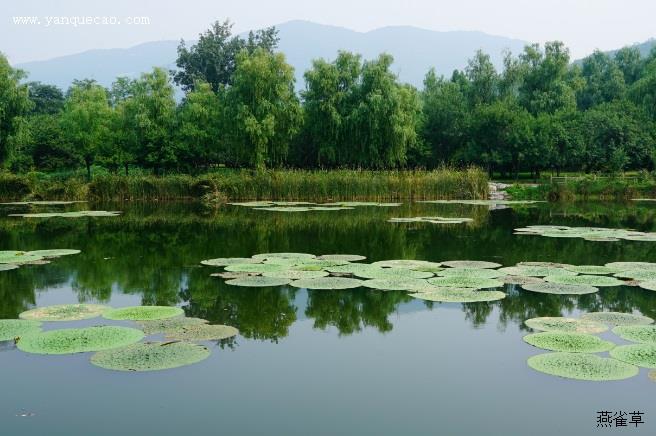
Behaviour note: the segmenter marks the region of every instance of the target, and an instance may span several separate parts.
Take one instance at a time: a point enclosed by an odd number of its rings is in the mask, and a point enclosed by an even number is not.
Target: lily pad
[[[627,345],[619,346],[610,351],[610,354],[614,359],[641,367],[648,368],[656,368],[656,344],[633,344]]]
[[[556,275],[554,276],[548,276],[544,278],[548,282],[559,284],[580,285],[585,285],[597,287],[601,287],[620,286],[624,284],[624,282],[613,277],[594,275],[579,275],[575,276],[569,275]]]
[[[551,275],[576,275],[576,273],[559,267],[547,266],[539,266],[517,265],[518,266],[500,268],[498,271],[508,275],[512,275],[532,277],[543,277]]]
[[[626,379],[637,375],[640,372],[637,366],[618,361],[614,359],[602,357],[593,354],[577,353],[558,352],[541,354],[530,357],[527,361],[528,366],[537,371],[556,376],[572,379],[592,381],[606,381]]]
[[[455,276],[457,277],[437,277],[428,279],[428,282],[433,285],[442,287],[463,288],[481,289],[488,288],[495,288],[503,286],[503,282],[495,279],[479,278],[461,277]]]
[[[455,277],[478,278],[496,278],[500,277],[504,275],[503,273],[493,269],[485,269],[465,268],[448,268],[441,271],[437,273],[438,276],[449,277]]]
[[[624,271],[614,274],[615,277],[622,278],[626,278],[630,279],[635,280],[649,281],[656,280],[656,270],[631,270],[629,271]]]
[[[18,337],[21,337],[25,335],[39,332],[41,329],[41,322],[29,320],[15,319],[2,319],[0,322],[0,341],[12,340]]]
[[[206,346],[185,342],[144,342],[130,345],[126,347],[96,353],[91,358],[91,364],[107,369],[122,371],[149,371],[169,369],[189,365],[202,361],[210,356],[210,351]]]
[[[227,203],[230,205],[249,207],[266,207],[274,205],[274,203],[269,201],[250,201],[248,202],[239,202]]]
[[[605,265],[605,266],[618,269],[623,271],[630,270],[643,270],[656,271],[656,263],[646,262],[612,262]]]
[[[615,274],[621,271],[617,268],[605,266],[585,265],[580,265],[576,266],[568,266],[564,269],[580,274],[593,275],[604,275]]]
[[[170,328],[165,331],[165,335],[167,339],[190,341],[196,341],[219,340],[226,339],[235,336],[239,333],[237,329],[233,327],[224,325],[213,325],[196,323],[198,324],[192,324],[182,325],[177,328]]]
[[[612,330],[615,334],[624,339],[632,342],[653,344],[656,345],[656,325],[625,325],[623,326],[617,326]]]
[[[652,323],[655,321],[648,317],[631,313],[613,312],[590,312],[583,315],[582,319],[595,321],[615,326],[638,325],[647,325]]]
[[[30,251],[25,254],[28,255],[43,257],[43,258],[58,257],[62,256],[79,254],[82,251],[74,249],[51,249],[47,250],[42,250]]]
[[[529,284],[544,283],[543,279],[536,277],[531,277],[512,275],[505,275],[507,276],[502,276],[497,279],[501,281],[505,284],[518,285],[522,286]]]
[[[414,269],[422,267],[429,267],[442,268],[440,263],[421,260],[402,259],[400,260],[392,260],[378,261],[371,264],[371,265],[376,266],[383,268],[399,268]]]
[[[582,353],[595,353],[608,351],[615,347],[614,343],[600,339],[599,337],[589,334],[583,333],[556,331],[544,331],[546,332],[535,333],[524,336],[523,340],[530,345],[540,348],[552,351]]]
[[[340,277],[323,277],[321,278],[307,279],[297,280],[290,283],[290,285],[299,288],[322,290],[333,290],[357,288],[363,286],[363,281],[356,279]]]
[[[313,254],[303,253],[282,253],[267,253],[257,254],[251,257],[254,259],[258,259],[261,260],[274,258],[297,259],[313,259],[317,257]]]
[[[436,289],[436,287],[429,284],[426,280],[409,278],[391,278],[387,279],[373,279],[367,280],[362,283],[362,286],[374,289],[382,290],[395,291],[426,292]]]
[[[110,308],[104,305],[90,304],[64,304],[60,305],[55,305],[32,309],[21,313],[19,317],[23,319],[41,321],[72,321],[95,318],[99,316],[105,311]]]
[[[480,269],[497,268],[503,266],[497,263],[485,261],[460,260],[456,261],[451,261],[441,262],[442,265],[453,268],[467,268]]]
[[[237,264],[229,265],[225,267],[225,271],[234,272],[260,273],[277,271],[281,271],[287,269],[290,265],[283,265],[267,263],[266,264],[254,263],[248,263],[246,264]]]
[[[506,294],[500,291],[495,291],[479,290],[468,288],[456,288],[442,287],[435,291],[409,294],[414,298],[430,301],[440,302],[463,303],[486,302],[499,300],[505,298]]]
[[[656,291],[656,280],[651,280],[647,281],[641,282],[637,285],[640,287],[644,289],[655,291]]]
[[[233,279],[254,276],[259,275],[259,273],[237,272],[221,272],[217,273],[213,273],[209,275],[212,277],[220,277],[229,280],[229,279]]]
[[[595,293],[599,291],[599,289],[593,286],[587,285],[566,284],[552,283],[545,283],[521,285],[522,288],[529,291],[548,294],[569,295],[578,295]]]
[[[251,264],[260,263],[260,261],[252,258],[217,258],[213,259],[202,260],[200,263],[207,266],[211,266],[222,267],[237,264]]]
[[[600,333],[608,330],[607,326],[601,323],[595,321],[582,319],[561,317],[539,317],[524,321],[527,326],[535,330],[561,332],[585,333],[592,334]]]
[[[25,264],[37,261],[43,260],[43,256],[34,255],[23,252],[17,255],[11,256],[6,256],[0,257],[0,264],[14,264],[16,265]]]
[[[7,271],[19,268],[19,266],[14,264],[1,264],[0,262],[0,271]]]
[[[382,268],[374,266],[369,269],[356,270],[353,274],[357,277],[371,279],[399,279],[404,278],[423,279],[433,277],[433,273],[402,268]]]
[[[104,318],[112,320],[155,320],[176,317],[184,314],[181,308],[169,306],[131,306],[129,307],[125,307],[106,310],[102,315]]]
[[[116,326],[97,326],[93,327],[53,330],[25,335],[18,340],[17,347],[21,350],[29,353],[44,354],[66,354],[105,350],[125,346],[139,341],[145,336],[142,331],[132,328]]]
[[[288,279],[291,280],[307,279],[325,277],[329,275],[329,273],[321,270],[317,271],[307,270],[301,270],[289,269],[289,270],[266,272],[262,274],[263,277],[268,278]]]
[[[289,284],[291,280],[288,278],[279,278],[259,276],[249,276],[245,277],[237,278],[228,280],[224,283],[234,286],[249,287],[272,287],[281,286]]]
[[[209,322],[203,319],[190,317],[176,317],[172,318],[168,318],[156,320],[138,321],[137,323],[146,335],[150,335],[160,333],[165,333],[171,330],[176,330],[190,325],[205,324]]]
[[[366,260],[366,256],[347,254],[329,254],[327,255],[322,255],[318,257],[318,259],[332,261],[339,261],[354,262],[359,261]]]

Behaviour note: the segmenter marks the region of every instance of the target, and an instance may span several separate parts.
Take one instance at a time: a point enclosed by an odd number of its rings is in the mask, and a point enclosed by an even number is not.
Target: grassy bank
[[[107,201],[203,199],[216,202],[242,200],[311,200],[316,201],[339,200],[362,200],[367,199],[380,201],[460,198],[471,199],[486,198],[488,193],[487,174],[478,169],[455,170],[446,168],[432,171],[373,171],[341,170],[327,171],[275,170],[256,172],[245,170],[224,170],[199,176],[181,175],[169,175],[160,177],[151,175],[97,175],[89,183],[81,176],[51,177],[41,174],[17,175],[0,173],[0,200],[40,199],[45,200],[92,200]]]
[[[520,184],[514,185],[506,189],[514,200],[538,200],[561,201],[594,200],[628,200],[636,198],[656,198],[656,180],[652,177],[642,177],[629,179],[623,178],[594,178],[590,177],[561,183],[549,183],[541,184],[535,187]]]

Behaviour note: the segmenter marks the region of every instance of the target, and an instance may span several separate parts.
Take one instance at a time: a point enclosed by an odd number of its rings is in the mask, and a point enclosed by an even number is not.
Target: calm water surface
[[[0,273],[0,318],[13,318],[28,308],[56,303],[99,302],[117,306],[141,304],[179,305],[187,314],[240,328],[236,339],[209,344],[214,354],[199,364],[167,371],[137,374],[107,371],[88,364],[89,355],[43,356],[20,353],[10,342],[0,343],[0,426],[2,435],[205,435],[539,435],[656,434],[656,383],[649,382],[646,370],[626,381],[600,383],[565,380],[529,370],[525,360],[540,351],[522,342],[524,320],[536,316],[574,315],[599,310],[635,311],[656,318],[656,293],[636,288],[605,288],[596,294],[580,296],[537,295],[509,285],[506,299],[493,303],[441,304],[414,300],[403,292],[357,291],[308,291],[285,287],[256,289],[231,287],[208,275],[216,269],[199,266],[199,260],[215,257],[245,257],[264,252],[348,253],[366,255],[369,261],[406,258],[438,261],[464,259],[488,260],[508,265],[521,261],[553,261],[580,264],[601,264],[611,261],[656,261],[656,243],[626,241],[609,243],[512,235],[512,228],[533,224],[585,225],[656,230],[656,205],[592,203],[495,210],[478,206],[411,204],[396,208],[360,208],[350,211],[285,214],[229,206],[213,212],[190,204],[88,205],[93,209],[126,211],[120,218],[30,220],[4,217],[11,209],[0,210],[0,249],[77,248],[82,254],[58,259],[48,265],[27,267]],[[597,411],[644,411],[644,423],[637,428],[597,429]],[[476,222],[464,225],[392,224],[385,221],[391,216],[472,216]],[[109,322],[97,319],[73,323],[46,324],[47,329]],[[601,336],[624,342],[609,333]]]

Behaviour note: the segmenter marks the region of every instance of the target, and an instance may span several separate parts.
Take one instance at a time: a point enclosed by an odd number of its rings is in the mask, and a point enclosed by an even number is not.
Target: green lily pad
[[[533,292],[549,294],[568,295],[578,295],[595,293],[600,290],[594,286],[586,285],[551,283],[546,283],[541,283],[521,285],[523,289]]]
[[[507,275],[497,278],[505,284],[518,285],[522,286],[524,285],[531,284],[544,283],[543,279],[536,277],[531,277],[512,275]]]
[[[327,268],[329,267],[345,265],[349,263],[348,261],[338,260],[311,259],[303,260],[298,261],[296,265],[300,267],[316,266],[320,268]]]
[[[656,271],[648,270],[632,270],[628,271],[624,271],[614,274],[614,277],[621,278],[626,278],[630,279],[635,280],[649,281],[656,280]]]
[[[241,278],[245,277],[256,276],[260,274],[258,273],[236,272],[219,272],[217,273],[213,273],[209,275],[212,277],[220,277],[228,280],[231,279]]]
[[[32,309],[21,313],[19,316],[21,319],[41,321],[72,321],[95,318],[101,315],[105,310],[110,309],[109,306],[93,304],[64,304],[60,305],[55,305]]]
[[[604,266],[586,265],[580,265],[576,266],[569,266],[564,269],[580,274],[593,275],[603,275],[614,274],[620,272],[618,268]]]
[[[138,324],[146,335],[150,335],[160,333],[165,333],[171,330],[176,330],[190,325],[205,324],[209,322],[203,319],[190,317],[176,317],[172,318],[168,318],[155,320],[137,321]]]
[[[360,274],[380,272],[381,268],[370,264],[354,263],[344,265],[328,267],[324,268],[328,271],[332,273],[349,274]]]
[[[404,278],[423,279],[433,277],[433,273],[402,268],[382,268],[374,266],[369,269],[356,270],[353,274],[354,275],[361,278],[374,279],[399,279]]]
[[[274,287],[281,286],[289,284],[291,280],[288,278],[279,278],[259,276],[249,276],[245,277],[237,278],[228,280],[224,283],[234,286],[247,287]]]
[[[155,320],[176,317],[184,314],[183,310],[181,308],[169,306],[131,306],[129,307],[125,307],[106,310],[102,315],[104,318],[112,320],[133,320],[137,321],[146,320]]]
[[[606,381],[626,379],[635,376],[639,373],[639,367],[609,358],[600,357],[593,354],[577,353],[557,352],[541,354],[530,357],[527,361],[528,366],[537,371],[556,376],[572,379],[592,381]]]
[[[404,259],[402,260],[392,260],[378,261],[371,264],[373,266],[377,266],[383,268],[398,268],[413,269],[425,267],[429,267],[442,268],[440,263],[421,260],[410,260]]]
[[[573,265],[553,262],[531,261],[524,261],[517,263],[516,267],[534,267],[553,268],[557,268],[563,270],[567,267]],[[567,274],[565,271],[563,274]]]
[[[290,265],[283,265],[268,263],[248,263],[246,264],[237,264],[229,265],[225,267],[225,271],[234,272],[261,273],[286,270]]]
[[[623,326],[617,326],[612,330],[615,334],[624,339],[632,342],[653,344],[656,345],[656,325],[625,325]]]
[[[454,276],[456,277],[437,277],[428,279],[428,282],[433,285],[442,287],[463,288],[481,289],[488,288],[495,288],[503,286],[503,282],[495,279],[464,277]]]
[[[374,289],[382,290],[395,291],[426,292],[437,288],[429,284],[426,280],[409,278],[389,278],[387,279],[372,279],[363,281],[362,286]]]
[[[614,343],[600,339],[600,338],[590,334],[582,333],[555,331],[547,331],[545,332],[535,333],[524,336],[523,340],[530,345],[540,348],[552,351],[582,353],[595,353],[608,351],[616,346]]]
[[[464,268],[459,268],[448,268],[441,271],[437,273],[438,276],[449,277],[455,277],[478,278],[487,278],[491,279],[500,277],[504,275],[503,273],[493,269],[486,269]]]
[[[0,264],[12,264],[16,265],[25,264],[37,261],[43,260],[43,256],[34,255],[23,252],[21,254],[12,256],[6,256],[0,257]]]
[[[290,285],[299,288],[322,290],[333,290],[357,288],[363,286],[363,281],[356,279],[340,277],[323,277],[319,278],[297,280],[290,283]]]
[[[644,289],[655,291],[656,291],[656,280],[650,280],[642,282],[641,282],[637,285],[640,287]]]
[[[0,322],[0,341],[6,341],[15,339],[15,338],[41,331],[41,322],[29,320],[15,319],[2,319]]]
[[[207,266],[212,266],[221,267],[238,264],[253,264],[260,263],[260,261],[255,259],[249,258],[217,258],[213,259],[202,260],[200,263]]]
[[[6,271],[13,270],[19,268],[19,266],[14,264],[0,264],[0,271]]]
[[[170,328],[165,331],[165,335],[167,339],[187,341],[198,341],[221,340],[236,336],[239,333],[237,329],[233,327],[224,325],[218,325],[200,324],[189,324],[180,326],[176,328]]]
[[[500,268],[499,271],[505,274],[510,275],[533,277],[543,277],[551,275],[576,275],[576,273],[563,268],[548,266],[537,266],[519,265],[517,266]]]
[[[619,346],[610,351],[611,357],[623,362],[646,368],[656,368],[656,344],[632,344],[630,345],[625,345]]]
[[[486,302],[499,300],[505,298],[506,294],[500,291],[479,290],[468,288],[456,288],[442,287],[437,290],[429,292],[424,292],[409,294],[414,298],[437,302],[463,303]]]
[[[266,207],[271,206],[275,203],[268,201],[250,201],[248,202],[239,202],[227,203],[230,205],[249,207]]]
[[[503,266],[500,264],[491,262],[483,261],[462,260],[453,261],[441,262],[442,266],[445,266],[453,268],[463,268],[484,269],[497,268]]]
[[[147,342],[134,344],[121,348],[98,352],[91,357],[91,363],[96,366],[111,370],[126,371],[149,371],[170,369],[197,363],[209,357],[211,353],[207,347],[201,345],[185,342]]]
[[[74,249],[50,249],[48,250],[42,250],[30,251],[25,254],[27,255],[36,256],[45,258],[56,257],[79,254],[82,251]]]
[[[314,278],[325,277],[329,275],[329,273],[321,270],[317,271],[305,270],[297,270],[291,269],[289,270],[266,272],[261,275],[266,278],[288,279],[290,280],[309,279]]]
[[[317,258],[321,260],[336,261],[355,262],[359,261],[366,260],[366,256],[347,254],[330,254],[326,255],[322,255]]]
[[[624,284],[624,282],[613,277],[594,275],[579,275],[575,276],[567,275],[556,275],[554,276],[548,276],[544,278],[548,282],[559,284],[581,285],[585,285],[597,287],[601,287],[620,286]]]
[[[623,271],[631,270],[632,271],[637,270],[641,270],[656,271],[656,263],[646,262],[612,262],[604,265],[611,268],[616,268]]]
[[[254,259],[262,260],[274,258],[297,259],[313,259],[317,257],[313,254],[303,253],[286,253],[267,253],[257,254],[251,257]]]
[[[655,321],[648,317],[631,313],[613,312],[590,312],[583,315],[582,319],[595,321],[615,326],[638,325],[645,325],[653,323]]]
[[[120,347],[140,341],[145,336],[142,331],[131,328],[115,326],[96,326],[94,327],[53,330],[25,335],[18,340],[17,347],[21,350],[29,353],[44,354],[67,354],[84,352],[97,351]]]
[[[539,317],[524,321],[527,326],[535,330],[559,332],[585,333],[590,334],[597,334],[608,330],[607,326],[601,323],[595,321],[582,319],[561,317]]]

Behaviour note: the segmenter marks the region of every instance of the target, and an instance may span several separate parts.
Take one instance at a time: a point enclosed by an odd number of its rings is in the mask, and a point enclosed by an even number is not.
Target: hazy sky
[[[458,30],[474,30],[536,42],[558,39],[564,41],[570,48],[574,59],[583,56],[598,48],[606,50],[656,37],[656,0],[384,0],[158,0],[1,0],[0,15],[0,50],[9,56],[11,63],[45,59],[95,48],[128,47],[142,42],[166,39],[193,39],[214,20],[228,18],[236,23],[235,30],[240,31],[272,25],[291,20],[300,19],[365,31],[391,25],[410,25],[439,31]],[[55,24],[54,17],[116,17],[122,24],[87,24],[77,25]],[[14,24],[14,16],[36,16],[42,24]],[[148,17],[150,25],[125,24],[127,17]]]

